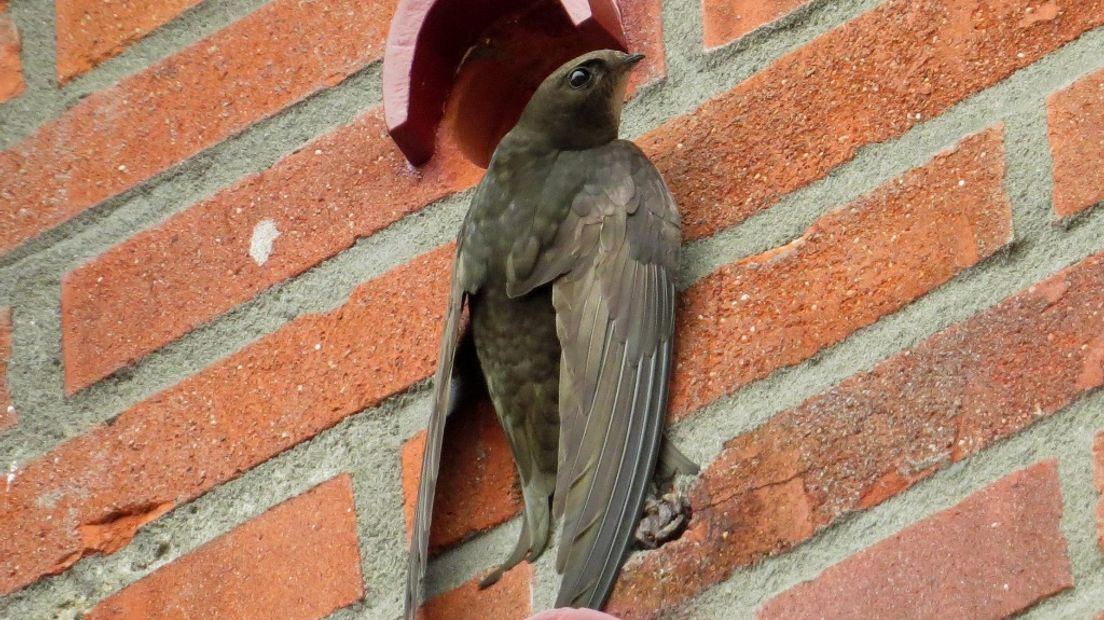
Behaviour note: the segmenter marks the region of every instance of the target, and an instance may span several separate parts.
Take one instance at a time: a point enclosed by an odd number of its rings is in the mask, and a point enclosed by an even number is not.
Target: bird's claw
[[[690,504],[686,496],[678,491],[672,491],[658,498],[650,497],[646,499],[642,518],[635,532],[635,539],[642,548],[649,549],[655,549],[670,541],[678,538],[686,528],[689,522],[691,513]]]

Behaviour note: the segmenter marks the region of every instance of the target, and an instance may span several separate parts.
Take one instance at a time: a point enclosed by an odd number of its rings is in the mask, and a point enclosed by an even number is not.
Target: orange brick
[[[1104,180],[1101,175],[1104,165],[1104,69],[1083,78],[1067,88],[1052,95],[1048,100],[1049,136],[1052,154],[1054,176],[1053,191],[1053,209],[1059,217],[1069,216],[1104,201]]]
[[[4,102],[21,94],[25,89],[21,66],[21,43],[19,35],[13,20],[7,10],[8,4],[7,0],[0,0],[0,102]]]
[[[72,394],[232,308],[279,281],[300,274],[316,264],[446,194],[471,185],[479,178],[479,170],[462,159],[454,148],[446,148],[424,168],[414,172],[387,135],[380,110],[373,110],[350,124],[320,138],[261,173],[245,179],[173,217],[157,228],[138,234],[68,274],[62,285],[63,344],[66,392]],[[279,235],[265,255],[251,256],[251,241],[257,226],[273,226]]]
[[[483,620],[491,618],[498,620],[523,620],[531,615],[531,592],[532,572],[531,565],[525,561],[506,573],[496,584],[485,590],[478,590],[478,579],[474,579],[460,587],[440,595],[426,602],[418,612],[419,620]]]
[[[106,2],[102,0],[58,0],[55,4],[56,15],[57,75],[61,83],[89,70],[104,60],[116,55],[133,42],[143,37],[197,3],[201,0],[162,0],[140,2],[133,0]]]
[[[753,431],[732,439],[691,490],[693,516],[686,535],[656,551],[633,555],[626,564],[609,604],[609,612],[624,619],[658,616],[730,576],[735,569],[789,549],[840,518],[899,493],[948,462],[965,458],[1067,406],[1076,398],[1104,383],[1104,253],[1091,257],[965,321],[960,322],[919,344],[775,417]]]
[[[8,198],[0,207],[0,253],[12,248],[112,196],[125,191],[314,92],[332,85],[380,58],[394,1],[324,0],[306,3],[295,0],[274,0],[248,16],[175,55],[86,98],[8,150],[0,153],[0,193]]]
[[[690,288],[681,298],[671,413],[676,419],[781,367],[797,363],[918,298],[1011,241],[1012,214],[1002,187],[1005,168],[1001,130],[992,129],[965,139],[958,146],[849,205],[822,217],[800,238],[787,245],[724,267]]]
[[[823,617],[847,619],[904,617],[925,618],[1005,618],[1074,585],[1061,528],[1062,501],[1056,461],[1045,461],[1005,477],[954,506],[925,519],[826,570],[812,581],[795,586],[767,603],[756,616],[762,620]]]
[[[715,48],[736,39],[767,23],[772,22],[795,9],[808,3],[808,0],[703,0],[704,42],[706,48]]]
[[[504,434],[490,403],[484,400],[476,406],[464,407],[450,415],[442,452],[430,539],[430,552],[436,553],[478,532],[502,523],[520,511],[521,503],[514,460]],[[405,443],[401,453],[404,514],[408,535],[412,526],[426,433],[422,431]]]
[[[938,115],[965,98],[991,86],[1090,29],[1104,24],[1104,0],[1063,3],[1059,18],[1025,23],[1025,9],[1040,4],[1032,0],[976,0],[967,4],[953,0],[889,0],[872,11],[820,37],[778,61],[730,91],[644,135],[639,142],[664,175],[682,210],[685,237],[692,239],[707,236],[777,203],[780,197],[825,176],[832,169],[852,159],[861,147],[900,136],[918,123]]]
[[[0,593],[8,593],[46,575],[61,572],[86,554],[111,552],[127,544],[137,529],[166,510],[195,497],[307,439],[356,412],[372,406],[429,376],[435,367],[453,246],[446,246],[361,285],[344,306],[327,314],[304,316],[182,382],[131,407],[112,422],[62,444],[19,469],[0,509],[0,520],[7,530],[26,533],[17,537],[0,537]]]
[[[66,393],[73,394],[254,296],[258,292],[302,272],[403,217],[452,192],[469,187],[479,180],[481,171],[461,157],[451,136],[443,136],[433,161],[412,171],[385,131],[380,110],[373,110],[350,124],[312,142],[264,172],[248,178],[173,217],[159,227],[133,237],[69,274],[63,284],[63,344]],[[642,85],[665,76],[658,0],[649,0],[626,7],[624,18],[631,46],[650,55],[648,62],[633,73]],[[262,265],[249,256],[254,227],[266,220],[281,234]]]
[[[0,432],[15,424],[17,420],[16,410],[9,391],[7,380],[7,368],[11,353],[11,334],[12,328],[10,308],[0,308]]]
[[[666,58],[663,40],[663,29],[661,0],[634,0],[628,3],[621,3],[622,20],[629,48],[632,53],[641,53],[645,55],[645,59],[635,67],[630,78],[630,93],[641,87],[661,80],[666,77]]]
[[[102,601],[86,616],[89,620],[165,618],[213,618],[246,620],[256,618],[310,619],[323,617],[364,597],[351,478],[343,474],[279,505]]]

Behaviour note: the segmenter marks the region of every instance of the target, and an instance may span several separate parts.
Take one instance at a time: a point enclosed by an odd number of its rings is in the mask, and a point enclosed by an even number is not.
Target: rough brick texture
[[[85,616],[88,620],[129,619],[137,620],[156,617],[237,619],[270,618],[307,619],[321,618],[364,597],[351,478],[344,474],[283,503],[104,600]]]
[[[518,512],[521,508],[515,465],[504,434],[489,402],[483,401],[476,406],[461,408],[450,416],[442,454],[430,539],[431,554],[452,545],[473,533],[500,524]],[[401,452],[404,514],[408,536],[412,526],[426,432],[422,431],[405,443]]]
[[[1066,89],[1052,95],[1048,101],[1049,134],[1051,146],[1054,172],[1053,207],[1058,216],[1068,216],[1104,201],[1104,179],[1100,173],[1104,168],[1104,69],[1085,77]]]
[[[312,142],[264,172],[246,179],[176,216],[158,228],[139,234],[69,275],[63,287],[63,307],[66,390],[72,394],[246,300],[264,288],[299,273],[446,194],[475,184],[481,171],[461,157],[453,140],[444,136],[431,163],[414,172],[386,134],[380,110],[372,110],[350,124]],[[632,47],[648,55],[648,62],[633,74],[640,84],[651,83],[665,76],[658,0],[650,0],[628,6],[623,18]],[[255,229],[267,220],[280,235],[260,262],[250,253]],[[443,125],[454,127],[456,110],[451,107]],[[212,230],[211,221],[220,221],[219,230]]]
[[[116,55],[127,46],[178,15],[185,10],[197,4],[201,0],[158,0],[151,2],[132,0],[105,2],[101,0],[59,0],[55,3],[57,40],[57,78],[63,82],[89,70],[104,60]]]
[[[920,122],[937,115],[968,96],[990,86],[1093,27],[1104,24],[1104,0],[1090,0],[1064,5],[1060,18],[1024,23],[1024,9],[1034,3],[1012,0],[978,0],[965,4],[956,0],[893,0],[792,52],[727,93],[714,98],[693,113],[668,122],[640,139],[641,146],[656,162],[679,202],[686,236],[692,239],[712,234],[776,203],[779,197],[824,176],[830,169],[851,159],[860,147],[901,135]]]
[[[1096,255],[966,321],[952,327],[774,418],[754,431],[734,438],[703,474],[691,493],[694,515],[686,535],[662,549],[631,557],[615,590],[610,608],[626,618],[643,617],[672,607],[727,577],[732,571],[793,547],[849,512],[870,507],[902,491],[950,461],[962,459],[1068,405],[1076,397],[1104,384],[1104,254]]]
[[[380,110],[372,110],[349,125],[325,135],[260,174],[250,176],[149,231],[137,235],[69,274],[63,284],[62,302],[66,392],[73,393],[195,328],[275,283],[298,274],[430,202],[478,180],[478,170],[451,149],[439,153],[434,162],[418,171],[411,170],[385,131]],[[255,238],[264,227],[272,226],[279,235],[259,255]]]
[[[804,235],[789,244],[725,267],[688,289],[679,308],[678,352],[672,391],[671,414],[675,419],[782,366],[799,362],[918,297],[992,253],[1011,240],[1011,209],[1002,187],[1005,168],[1000,130],[992,129],[964,140],[960,145],[851,204],[822,217]]]
[[[740,37],[763,25],[773,21],[795,9],[808,3],[808,0],[706,0],[702,2],[703,8],[704,43],[707,48],[717,47]]]
[[[197,496],[366,407],[372,406],[431,374],[436,360],[452,246],[448,246],[362,285],[344,306],[328,314],[304,316],[200,373],[134,406],[111,423],[67,442],[20,468],[0,509],[0,522],[28,536],[0,537],[0,592],[9,592],[48,574],[59,573],[87,554],[113,552],[129,542],[137,528],[178,504]]]
[[[686,486],[693,514],[681,539],[629,557],[608,606],[621,619],[677,617],[1006,617],[1041,601],[1059,617],[1099,610],[1104,584],[1093,576],[1104,534],[1104,430],[1093,442],[1094,486],[1058,484],[1087,477],[1086,419],[1031,425],[1048,416],[1095,415],[1104,393],[1104,184],[1104,0],[883,0],[844,4],[821,0],[619,0],[629,49],[647,56],[631,73],[624,128],[660,168],[680,207],[685,238],[669,416],[673,435],[704,467]],[[454,244],[405,261],[411,247],[433,247],[457,217],[455,195],[479,182],[483,162],[549,68],[591,44],[565,18],[566,0],[523,3],[481,32],[452,80],[430,162],[411,167],[386,133],[378,90],[387,31],[399,0],[238,0],[230,7],[198,0],[20,0],[0,0],[0,352],[0,533],[0,577],[0,617],[321,617],[330,614],[390,618],[402,613],[402,540],[409,532],[422,455],[425,389],[435,367]],[[523,563],[486,591],[475,583],[510,552],[497,544],[521,508],[515,463],[485,395],[477,395],[449,418],[435,506],[425,618],[525,618],[551,603],[555,572]],[[332,457],[351,464],[348,472],[293,499],[278,480],[333,477]],[[953,491],[970,497],[942,513],[900,494]],[[1067,555],[1059,523],[1087,525],[1095,515],[1098,538],[1072,537]],[[474,12],[511,4],[508,0],[403,0],[409,6],[452,1]],[[844,559],[815,576],[787,553]],[[210,336],[244,320],[255,339],[209,343]],[[839,521],[870,508],[862,546]],[[430,10],[425,26],[449,37],[458,27]],[[411,89],[442,68],[421,55]],[[222,486],[245,473],[256,485],[246,496]],[[158,213],[147,197],[184,196]],[[366,281],[354,283],[340,265],[368,260],[356,270]],[[288,308],[308,294],[320,314]],[[322,443],[351,450],[317,461]],[[196,517],[219,514],[196,539]],[[228,153],[243,160],[208,174]],[[364,470],[368,455],[389,467]],[[754,418],[740,407],[754,396]]]
[[[363,3],[358,0],[324,0],[308,3],[291,0],[274,0],[238,22],[116,85],[93,94],[10,149],[0,154],[0,176],[7,201],[0,204],[0,251],[6,251],[94,205],[133,186],[316,91],[335,84],[380,57],[393,1]]]
[[[532,569],[528,563],[522,563],[508,572],[490,589],[478,590],[478,579],[474,579],[460,587],[440,595],[426,602],[419,611],[419,620],[483,620],[489,618],[505,620],[523,620],[531,615],[531,593]]]
[[[1003,191],[1004,163],[1000,129],[991,129],[964,140],[960,145],[855,202],[827,215],[796,241],[721,269],[684,293],[680,307],[671,414],[677,420],[715,399],[788,364],[797,363],[916,298],[990,254],[1011,240],[1011,210]],[[456,485],[476,484],[469,492],[450,491],[441,497],[444,502],[467,502],[470,496],[480,500],[462,510],[436,508],[445,523],[434,522],[434,544],[441,548],[512,516],[519,509],[508,484],[484,485],[486,469],[459,458]],[[404,447],[404,484],[409,518],[421,452],[421,434]],[[487,454],[499,459],[513,471],[506,445],[489,444]],[[442,483],[442,488],[453,489],[455,484]]]
[[[932,516],[826,570],[814,580],[796,586],[766,604],[757,615],[762,620],[822,617],[827,612],[834,618],[981,618],[1009,616],[1048,596],[1074,586],[1064,538],[1060,528],[1062,504],[1056,461],[1046,461],[1009,475],[953,507]]]
[[[0,104],[19,95],[25,90],[25,84],[22,73],[21,56],[21,43],[18,31],[13,20],[7,10],[8,4],[7,0],[0,0]]]
[[[7,368],[11,353],[11,334],[12,330],[11,313],[10,308],[0,308],[0,431],[14,424],[17,420],[16,410],[8,387],[7,376]]]
[[[629,91],[630,95],[640,87],[657,82],[667,75],[666,54],[663,44],[662,0],[636,0],[629,3],[621,3],[623,25],[630,49],[634,53],[644,54],[645,58],[634,70],[630,80]]]

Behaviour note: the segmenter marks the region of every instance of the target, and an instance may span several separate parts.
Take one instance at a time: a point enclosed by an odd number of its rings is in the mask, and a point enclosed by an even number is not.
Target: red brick
[[[15,424],[17,420],[17,416],[13,401],[10,394],[7,381],[7,368],[11,353],[11,336],[12,328],[10,308],[0,308],[0,432]]]
[[[1104,200],[1104,181],[1100,172],[1104,167],[1104,69],[1081,79],[1069,87],[1050,96],[1048,102],[1049,135],[1054,171],[1053,206],[1057,216],[1068,216],[1088,208]]]
[[[179,53],[100,92],[94,93],[7,151],[0,153],[0,194],[7,198],[0,209],[0,251],[8,250],[112,196],[130,188],[314,92],[333,85],[380,57],[394,1],[327,0],[305,3],[295,0],[274,0],[248,16]]]
[[[21,66],[21,41],[14,22],[7,10],[8,4],[7,0],[0,0],[0,102],[4,102],[21,94],[25,89]]]
[[[861,147],[902,135],[918,123],[939,114],[970,95],[983,90],[1104,21],[1104,0],[1064,3],[1057,19],[1021,24],[1025,9],[1040,3],[1026,0],[975,0],[966,4],[953,0],[889,0],[872,11],[820,37],[783,58],[730,91],[705,103],[695,112],[672,120],[642,137],[639,142],[665,176],[682,210],[685,236],[693,240],[732,225],[776,203],[781,196],[823,177],[831,169],[852,159]]]
[[[351,478],[344,474],[283,503],[102,601],[85,617],[91,620],[152,618],[157,617],[239,619],[268,618],[310,619],[323,617],[364,597]]]
[[[1093,462],[1094,466],[1093,477],[1097,492],[1101,495],[1095,510],[1097,529],[1097,541],[1101,551],[1104,551],[1104,431],[1097,433],[1094,440],[1093,451]]]
[[[1104,253],[1091,257],[965,321],[956,325],[779,415],[753,431],[732,439],[691,490],[693,517],[686,535],[658,550],[633,556],[627,563],[609,606],[612,613],[624,618],[653,617],[727,578],[735,569],[785,551],[841,517],[895,495],[948,462],[963,459],[1067,406],[1076,398],[1104,383]]]
[[[1065,541],[1060,528],[1062,502],[1056,461],[1050,460],[1009,475],[952,507],[925,519],[826,570],[814,580],[795,586],[767,603],[756,616],[761,619],[811,618],[830,616],[834,618],[1005,618],[1073,585]]]
[[[157,228],[138,234],[67,275],[62,286],[63,343],[66,393],[72,394],[232,308],[274,284],[298,274],[434,200],[478,181],[479,171],[447,144],[426,167],[412,171],[384,129],[381,110],[373,110],[350,124],[320,138],[261,173],[245,179],[173,217]],[[261,265],[250,254],[254,228],[266,220],[280,233]]]
[[[0,537],[0,593],[5,593],[66,569],[84,555],[107,552],[122,547],[147,519],[195,497],[329,427],[353,413],[375,405],[430,375],[435,367],[453,246],[446,246],[361,285],[345,305],[327,314],[304,316],[178,384],[135,405],[112,422],[62,444],[19,470],[0,508],[0,520],[6,530],[26,533],[17,537]]]
[[[428,601],[419,609],[418,616],[420,620],[484,620],[490,618],[497,620],[523,620],[531,615],[531,593],[532,571],[530,563],[524,562],[507,572],[494,586],[484,590],[478,590],[478,579],[474,579],[462,586],[438,596]]]
[[[1000,248],[1012,239],[1012,212],[1002,187],[1005,169],[1001,129],[992,129],[965,139],[958,146],[849,205],[823,216],[799,240],[722,268],[690,288],[682,297],[670,415],[676,419],[781,367],[797,363],[909,303]]]
[[[107,2],[100,0],[59,0],[56,4],[56,15],[57,77],[62,83],[94,67],[104,60],[116,55],[129,45],[199,2],[201,0],[162,0],[138,2],[134,0]]]
[[[462,158],[451,135],[443,137],[430,164],[412,171],[385,131],[381,111],[375,110],[304,147],[264,172],[247,178],[155,228],[130,239],[69,274],[63,285],[63,342],[66,393],[73,394],[239,304],[273,284],[300,273],[432,201],[476,183],[482,172]],[[665,75],[658,0],[650,0],[627,7],[624,17],[631,45],[650,54],[648,62],[633,73],[645,84]],[[250,256],[250,241],[255,225],[269,219],[280,233],[266,262],[260,266]],[[456,101],[451,100],[445,126],[454,127]]]
[[[635,67],[630,78],[629,91],[630,95],[639,88],[666,78],[666,59],[663,41],[663,29],[661,0],[635,0],[628,3],[621,3],[622,20],[626,35],[628,46],[631,52],[645,54],[645,59]]]
[[[715,48],[736,39],[767,23],[772,22],[795,9],[808,3],[808,0],[703,0],[704,44],[706,48]]]
[[[464,539],[473,533],[502,523],[520,511],[521,503],[514,461],[503,431],[489,402],[483,401],[478,406],[459,409],[450,416],[443,446],[430,539],[430,551],[435,553]],[[421,431],[403,445],[401,456],[404,514],[408,536],[412,526],[426,433]]]

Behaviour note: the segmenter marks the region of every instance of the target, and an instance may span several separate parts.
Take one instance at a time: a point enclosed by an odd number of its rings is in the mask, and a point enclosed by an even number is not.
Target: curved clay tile
[[[620,12],[614,0],[401,0],[392,21],[383,68],[383,99],[388,130],[411,164],[424,164],[433,154],[435,137],[450,91],[457,100],[455,129],[462,151],[474,162],[485,166],[493,147],[514,121],[535,87],[534,76],[542,76],[561,63],[587,50],[612,47],[626,49]]]

